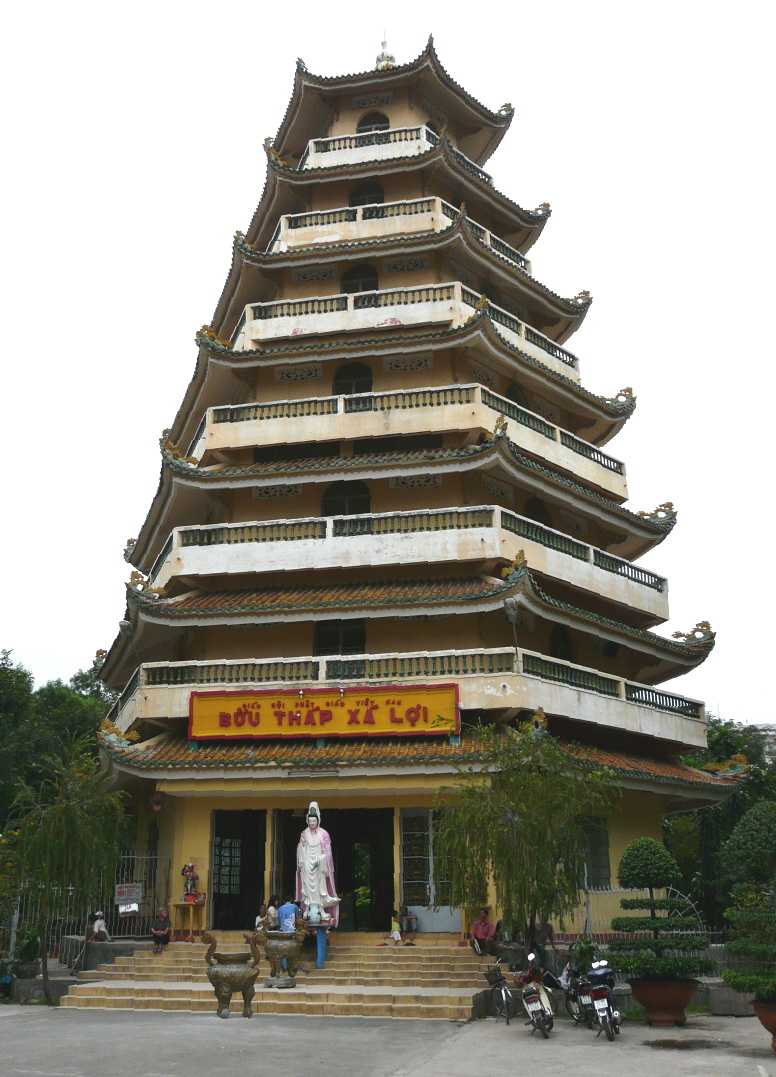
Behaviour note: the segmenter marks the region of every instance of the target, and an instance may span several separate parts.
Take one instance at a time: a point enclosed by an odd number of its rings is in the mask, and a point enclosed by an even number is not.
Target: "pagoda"
[[[588,864],[594,918],[604,922],[618,907],[611,893],[622,848],[637,835],[658,835],[665,812],[720,798],[726,783],[681,764],[680,754],[706,745],[704,704],[674,693],[664,684],[705,660],[715,642],[707,621],[671,638],[656,630],[668,617],[668,581],[637,561],[670,534],[677,517],[670,501],[649,512],[629,509],[626,469],[608,445],[635,411],[630,387],[603,397],[583,387],[580,360],[567,344],[591,307],[588,291],[564,298],[533,275],[529,255],[551,216],[548,204],[527,210],[496,188],[486,167],[514,119],[511,104],[491,112],[448,75],[430,41],[415,61],[398,66],[384,48],[373,70],[339,77],[317,77],[298,60],[291,99],[276,136],[265,141],[267,181],[247,232],[235,235],[231,267],[211,321],[197,333],[197,363],[172,425],[162,436],[160,481],[141,529],[124,553],[132,568],[124,617],[102,671],[118,696],[102,746],[110,766],[136,798],[138,849],[171,865],[169,897],[176,897],[181,866],[193,861],[207,899],[201,926],[234,929],[251,926],[259,901],[293,886],[294,850],[307,803],[317,799],[335,848],[343,927],[385,929],[393,907],[415,910],[421,931],[458,931],[462,917],[434,888],[432,805],[461,762],[477,763],[476,722],[517,723],[539,712],[554,735],[589,766],[610,766],[623,790],[615,816],[590,822]]]

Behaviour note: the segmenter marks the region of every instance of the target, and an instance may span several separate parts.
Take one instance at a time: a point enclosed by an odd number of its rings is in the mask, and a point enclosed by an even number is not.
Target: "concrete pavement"
[[[566,1022],[559,1023],[547,1042],[532,1036],[520,1021],[507,1026],[492,1019],[462,1025],[440,1021],[258,1016],[249,1021],[235,1016],[225,1022],[212,1015],[67,1010],[32,1007],[0,1006],[0,1071],[4,1077],[184,1077],[211,1072],[238,1077],[314,1077],[327,1072],[340,1077],[488,1077],[496,1073],[543,1077],[676,1077],[776,1077],[776,1056],[770,1050],[770,1038],[755,1018],[692,1018],[685,1029],[655,1030],[627,1023],[619,1040],[612,1044]]]

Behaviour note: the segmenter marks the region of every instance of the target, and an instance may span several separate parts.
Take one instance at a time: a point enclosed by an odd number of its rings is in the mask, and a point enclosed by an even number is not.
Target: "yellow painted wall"
[[[269,781],[250,779],[213,779],[159,782],[158,789],[167,794],[160,816],[160,856],[170,856],[171,866],[169,900],[179,900],[182,888],[180,872],[184,863],[193,859],[200,878],[200,888],[210,894],[209,877],[213,812],[217,810],[257,810],[302,808],[314,797],[320,801],[325,819],[327,808],[433,807],[440,789],[455,784],[455,776],[381,775],[357,776],[321,776],[312,779],[308,776]],[[608,932],[611,919],[620,913],[619,901],[626,893],[618,889],[617,870],[625,847],[637,837],[650,836],[660,839],[665,800],[658,795],[646,792],[625,791],[609,818],[610,858],[613,891],[591,893],[590,903],[593,931]],[[582,905],[576,915],[555,929],[580,932],[584,923],[584,909]],[[395,875],[401,867],[397,849],[394,867]]]

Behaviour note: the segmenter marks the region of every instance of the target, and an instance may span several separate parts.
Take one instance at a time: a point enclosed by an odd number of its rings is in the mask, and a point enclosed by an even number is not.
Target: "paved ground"
[[[684,1030],[654,1030],[628,1024],[613,1045],[563,1021],[547,1042],[532,1036],[520,1022],[507,1027],[491,1019],[458,1026],[447,1022],[298,1017],[254,1017],[250,1022],[234,1016],[226,1022],[210,1015],[95,1012],[0,1005],[0,1071],[4,1077],[185,1077],[216,1072],[226,1077],[316,1077],[326,1073],[349,1077],[491,1077],[495,1072],[533,1077],[716,1077],[776,1077],[776,1055],[772,1054],[768,1035],[755,1018],[693,1018]]]

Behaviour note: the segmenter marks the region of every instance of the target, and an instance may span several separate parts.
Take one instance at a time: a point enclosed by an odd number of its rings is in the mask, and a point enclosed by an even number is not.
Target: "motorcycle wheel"
[[[502,987],[501,990],[503,1011],[504,1013],[506,1026],[508,1026],[510,1022],[512,1003],[512,998],[511,993],[507,987]]]
[[[566,993],[565,1000],[565,1008],[568,1015],[576,1024],[581,1024],[585,1020],[580,1006],[576,998]]]
[[[538,1026],[542,1035],[544,1039],[549,1039],[549,1032],[548,1023],[546,1019],[542,1019]]]
[[[503,1016],[503,1010],[504,1004],[502,994],[502,989],[498,987],[494,987],[492,991],[493,1009],[497,1020]]]
[[[615,1033],[610,1018],[604,1017],[601,1022],[603,1028],[607,1039],[610,1042],[614,1041],[615,1037]]]

